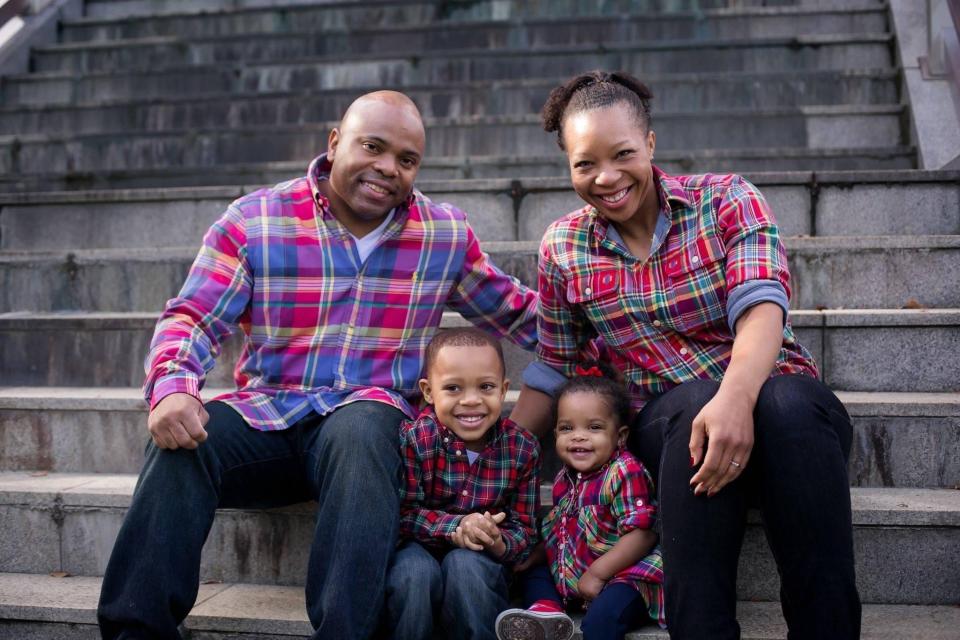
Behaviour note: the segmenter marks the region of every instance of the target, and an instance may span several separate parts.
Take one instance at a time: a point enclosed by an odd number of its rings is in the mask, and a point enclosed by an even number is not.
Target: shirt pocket
[[[601,555],[610,550],[619,539],[616,520],[609,505],[587,505],[581,508],[580,520],[587,546],[594,554]]]
[[[575,275],[568,280],[567,286],[566,297],[569,304],[580,309],[596,328],[600,329],[603,323],[624,315],[620,303],[620,289],[621,277],[619,268],[611,266],[606,268],[596,269],[584,274]]]
[[[724,247],[719,238],[711,234],[698,237],[696,242],[689,243],[666,255],[662,263],[663,283],[668,295],[663,308],[664,316],[660,319],[675,330],[687,334],[726,324],[726,255]]]

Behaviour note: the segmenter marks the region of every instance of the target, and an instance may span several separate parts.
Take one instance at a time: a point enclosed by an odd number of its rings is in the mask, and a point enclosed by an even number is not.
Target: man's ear
[[[328,138],[327,157],[328,161],[333,161],[335,156],[335,152],[340,140],[340,134],[339,129],[335,127],[330,132]]]
[[[426,378],[421,378],[418,382],[419,387],[422,394],[425,400],[429,404],[433,404],[429,382]]]

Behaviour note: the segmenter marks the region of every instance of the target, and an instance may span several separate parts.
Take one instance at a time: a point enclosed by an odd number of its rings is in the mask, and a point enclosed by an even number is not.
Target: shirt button
[[[688,351],[686,348],[681,348],[679,352],[682,355],[687,355]]]
[[[457,456],[461,456],[462,454],[461,450],[456,450],[456,452],[455,452]]]
[[[652,324],[656,327],[658,327],[662,326],[662,322],[658,320],[654,320]]]
[[[592,294],[592,290],[590,287],[586,287],[584,291],[584,292],[586,295],[590,295]]]
[[[449,437],[444,437],[443,440],[444,443],[449,443]]]
[[[691,260],[694,263],[698,263],[699,261],[699,256],[696,256],[696,255],[692,257]]]
[[[468,496],[468,492],[467,490],[463,490],[462,492],[462,496]]]
[[[637,507],[638,506],[642,506],[643,505],[643,501],[642,499],[638,499],[636,502]]]

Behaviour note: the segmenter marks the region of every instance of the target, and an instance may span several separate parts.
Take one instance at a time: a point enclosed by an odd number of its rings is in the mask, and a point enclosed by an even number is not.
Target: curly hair
[[[640,125],[648,132],[651,122],[651,113],[650,102],[653,97],[652,91],[642,82],[633,76],[623,71],[610,72],[599,70],[595,70],[574,77],[552,90],[541,111],[541,117],[544,130],[548,132],[557,132],[558,145],[564,150],[563,135],[563,123],[567,116],[585,111],[606,107],[622,102],[632,109]]]
[[[577,366],[578,375],[567,380],[560,388],[556,396],[556,406],[564,396],[576,393],[592,393],[602,397],[620,426],[629,424],[631,409],[630,401],[620,375],[618,371],[605,363],[597,362],[588,362]]]

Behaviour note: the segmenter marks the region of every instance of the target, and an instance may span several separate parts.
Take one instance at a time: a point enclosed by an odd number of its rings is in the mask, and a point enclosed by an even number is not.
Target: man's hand
[[[488,512],[482,513],[472,513],[464,517],[452,536],[453,541],[457,546],[477,551],[489,550],[498,555],[503,555],[504,545],[498,525],[503,522],[506,517],[506,513],[502,512],[492,516]]]
[[[580,595],[584,600],[589,602],[596,598],[604,587],[606,582],[593,574],[589,568],[582,575],[577,587]]]
[[[179,448],[194,449],[207,439],[207,432],[203,429],[210,417],[201,402],[192,395],[184,393],[175,393],[163,398],[148,415],[148,429],[155,444],[160,448],[174,450]]]
[[[706,493],[708,497],[714,495],[743,472],[750,457],[754,441],[753,406],[748,398],[724,393],[722,388],[701,410],[693,421],[689,446],[692,465],[703,464],[689,482],[696,495]],[[706,441],[706,453],[702,452]]]

